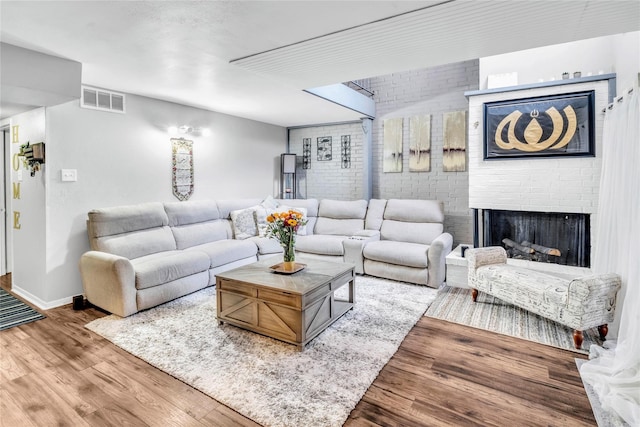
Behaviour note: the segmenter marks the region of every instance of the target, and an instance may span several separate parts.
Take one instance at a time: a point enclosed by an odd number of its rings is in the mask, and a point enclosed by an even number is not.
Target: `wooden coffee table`
[[[293,274],[274,273],[270,267],[278,264],[277,259],[271,258],[221,273],[216,276],[217,317],[220,324],[226,323],[296,345],[303,351],[305,345],[345,313],[352,308],[355,302],[355,276],[353,264],[318,261],[306,261],[304,269]],[[348,298],[339,298],[335,296],[335,291],[346,285],[348,286]]]

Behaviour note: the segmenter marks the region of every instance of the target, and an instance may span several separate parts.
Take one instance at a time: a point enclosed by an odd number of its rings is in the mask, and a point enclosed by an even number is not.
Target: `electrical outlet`
[[[77,181],[77,170],[75,169],[61,169],[61,181],[66,182],[73,182]]]

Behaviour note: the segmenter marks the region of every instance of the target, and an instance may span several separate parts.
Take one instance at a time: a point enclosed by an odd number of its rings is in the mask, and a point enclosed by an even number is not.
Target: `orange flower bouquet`
[[[281,212],[276,212],[267,216],[267,237],[273,237],[277,239],[284,250],[284,263],[293,263],[295,260],[295,241],[298,229],[307,224],[307,220],[299,211],[292,210]]]

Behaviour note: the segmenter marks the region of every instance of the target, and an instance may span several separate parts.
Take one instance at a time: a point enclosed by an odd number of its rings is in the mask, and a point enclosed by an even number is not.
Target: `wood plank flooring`
[[[578,354],[485,331],[426,317],[420,320],[352,412],[344,426],[597,426],[574,361]],[[126,352],[84,328],[84,324],[106,314],[93,308],[75,312],[70,305],[45,311],[47,319],[0,332],[0,426],[258,426],[254,422]],[[4,275],[0,280],[0,286],[9,290],[11,281]]]

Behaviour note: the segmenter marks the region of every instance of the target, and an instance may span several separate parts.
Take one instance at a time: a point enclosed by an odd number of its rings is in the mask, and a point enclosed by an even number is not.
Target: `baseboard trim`
[[[43,310],[47,310],[51,309],[72,303],[72,297],[68,297],[48,302],[43,300],[27,291],[13,284],[11,290],[11,292],[20,297],[24,299],[30,303]]]

